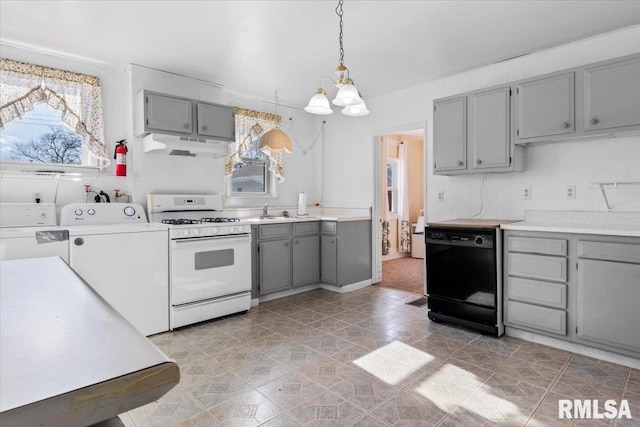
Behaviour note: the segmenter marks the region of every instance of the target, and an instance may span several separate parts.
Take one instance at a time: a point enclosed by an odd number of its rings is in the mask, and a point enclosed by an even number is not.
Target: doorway
[[[375,144],[374,167],[375,190],[373,214],[374,282],[381,286],[413,293],[421,296],[425,294],[424,239],[424,215],[426,195],[425,175],[426,153],[425,122],[376,132],[374,139]]]

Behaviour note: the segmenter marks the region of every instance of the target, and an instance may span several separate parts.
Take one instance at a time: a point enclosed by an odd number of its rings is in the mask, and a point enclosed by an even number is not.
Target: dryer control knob
[[[484,237],[482,236],[476,236],[475,239],[475,243],[479,245],[483,244],[484,242]]]
[[[94,215],[96,213],[95,210],[96,209],[91,208],[87,210],[87,214],[90,215]]]
[[[83,210],[78,208],[74,210],[74,214],[77,216],[81,216],[83,214]]]

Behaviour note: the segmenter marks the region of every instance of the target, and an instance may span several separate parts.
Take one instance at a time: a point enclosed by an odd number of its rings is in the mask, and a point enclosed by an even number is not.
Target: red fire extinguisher
[[[117,142],[115,149],[114,159],[116,160],[115,173],[116,176],[126,176],[126,155],[128,150],[126,146],[126,140],[124,139]]]

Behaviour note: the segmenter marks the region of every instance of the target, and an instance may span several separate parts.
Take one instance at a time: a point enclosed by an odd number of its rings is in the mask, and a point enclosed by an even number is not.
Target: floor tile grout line
[[[525,425],[530,422],[537,411],[541,406],[543,402],[548,396],[551,392],[553,388],[558,382],[573,359],[575,354],[572,351],[570,356],[565,362],[563,366],[560,370],[556,377],[547,388],[545,392],[541,398],[536,406],[531,413],[525,424]]]

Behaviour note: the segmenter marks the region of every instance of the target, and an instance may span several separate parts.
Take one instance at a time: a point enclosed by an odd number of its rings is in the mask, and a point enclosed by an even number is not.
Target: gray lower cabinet
[[[627,237],[515,231],[505,230],[505,297],[504,301],[505,325],[634,356],[640,356],[640,312],[637,305],[640,300],[640,238]]]
[[[337,283],[337,237],[332,235],[323,235],[321,238],[321,282],[336,285]]]
[[[505,236],[506,241],[505,252],[505,325],[523,328],[561,336],[567,335],[567,314],[568,250],[569,236],[536,234],[514,234],[508,231]]]
[[[320,278],[320,249],[319,222],[293,223],[293,268],[292,272],[293,280],[292,286],[295,287],[319,282]]]
[[[287,223],[267,224],[254,227],[253,235],[257,240],[255,247],[256,253],[254,257],[257,261],[254,265],[258,272],[255,278],[256,295],[262,295],[285,290],[295,287],[319,282],[320,276],[320,257],[319,222],[302,222],[293,224]]]
[[[292,283],[291,274],[292,261],[290,239],[285,239],[261,242],[259,244],[259,274],[260,293],[263,294],[289,289]]]
[[[361,221],[323,222],[321,232],[321,282],[341,286],[357,283],[370,279],[372,275],[371,255],[372,251],[371,242],[371,221],[366,219]]]
[[[640,353],[640,313],[638,306],[640,299],[640,239],[625,239],[619,242],[603,241],[595,241],[590,237],[583,237],[578,242],[578,270],[576,316],[577,317],[576,334],[578,339],[621,348]]]

